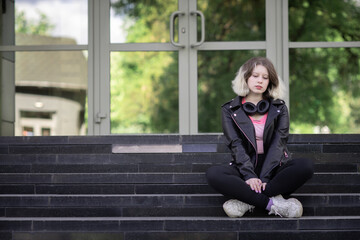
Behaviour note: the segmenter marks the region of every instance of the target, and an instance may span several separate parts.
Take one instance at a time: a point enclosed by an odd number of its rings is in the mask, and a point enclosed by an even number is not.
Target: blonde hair
[[[237,73],[235,78],[232,82],[232,88],[235,93],[240,96],[244,97],[249,94],[249,88],[247,84],[247,81],[251,75],[255,67],[258,65],[264,66],[268,70],[269,76],[269,84],[266,91],[262,94],[266,98],[282,99],[285,95],[285,87],[283,82],[278,75],[271,61],[264,57],[255,57],[250,59],[242,65]]]

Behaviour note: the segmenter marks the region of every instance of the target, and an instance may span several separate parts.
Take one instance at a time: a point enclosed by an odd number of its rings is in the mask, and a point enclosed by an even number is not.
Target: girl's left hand
[[[262,183],[262,189],[264,192],[267,184],[267,183]]]

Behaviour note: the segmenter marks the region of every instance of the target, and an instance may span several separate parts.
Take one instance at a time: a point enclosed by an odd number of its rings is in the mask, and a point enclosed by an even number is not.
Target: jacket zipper
[[[258,155],[257,150],[255,146],[251,141],[249,138],[238,124],[234,118],[232,114],[231,115],[231,116],[233,120],[242,133],[244,134],[247,139],[251,144],[255,150],[256,156],[255,168],[256,168],[258,161]]]

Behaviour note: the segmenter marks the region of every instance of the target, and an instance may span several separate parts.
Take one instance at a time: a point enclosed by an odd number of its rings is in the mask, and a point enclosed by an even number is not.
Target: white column
[[[0,57],[0,117],[1,121],[0,132],[0,136],[14,136],[15,120],[15,52],[1,52]],[[2,10],[2,5],[0,8],[0,44],[9,45],[15,45],[15,41],[14,12],[14,1],[6,0],[5,3],[6,9],[4,14]]]
[[[275,66],[278,73],[283,80],[285,85],[286,91],[285,101],[289,108],[289,51],[288,28],[288,0],[266,0],[266,47],[267,57],[272,61]]]
[[[179,28],[177,29],[179,38],[179,43],[186,46],[182,49],[179,49],[179,61],[179,80],[178,78],[179,84],[179,134],[190,134],[190,110],[189,112],[190,104],[190,81],[189,76],[190,66],[189,57],[188,59],[190,49],[189,48],[189,34],[190,30],[189,23],[189,4],[188,0],[179,0],[178,5],[179,11],[185,12],[185,16],[178,17],[178,23]]]
[[[189,134],[198,134],[198,61],[197,48],[190,46],[197,42],[197,18],[200,17],[195,14],[189,16],[189,30],[190,35],[188,44],[189,48],[189,89],[190,104],[189,105],[189,117],[190,125]],[[197,10],[197,1],[190,1],[189,6],[189,13]],[[202,31],[206,31],[203,28]]]
[[[89,20],[88,67],[88,121],[89,135],[105,135],[110,134],[110,49],[110,6],[108,1],[89,0]]]

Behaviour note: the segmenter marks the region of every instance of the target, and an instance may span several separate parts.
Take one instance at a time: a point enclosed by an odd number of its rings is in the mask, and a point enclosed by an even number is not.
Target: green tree
[[[360,85],[359,60],[360,52],[359,48],[317,48],[313,49],[290,49],[290,56],[290,108],[292,127],[293,132],[311,133],[315,126],[328,127],[332,133],[339,133],[360,132],[359,124],[360,120],[359,110],[360,106]],[[291,41],[360,41],[360,9],[356,1],[330,1],[320,0],[304,1],[289,1],[289,36]]]
[[[50,20],[49,19],[45,14],[38,11],[39,19],[38,21],[30,20],[26,17],[26,15],[24,11],[19,11],[15,9],[15,32],[20,33],[39,35],[50,35],[50,32],[54,29],[55,25],[51,24]]]

